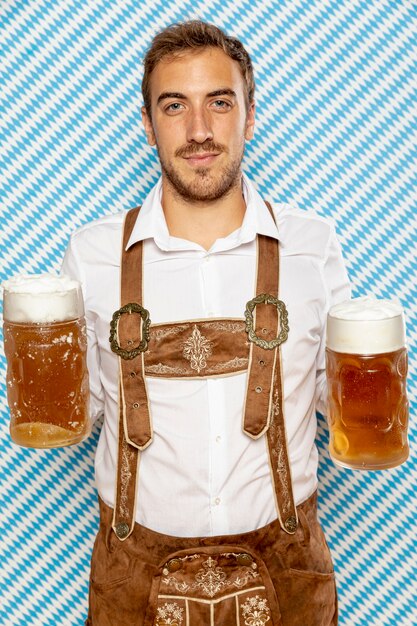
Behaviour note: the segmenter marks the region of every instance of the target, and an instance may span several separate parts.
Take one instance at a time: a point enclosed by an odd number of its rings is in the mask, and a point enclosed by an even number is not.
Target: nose
[[[210,117],[209,113],[207,111],[200,109],[193,109],[190,113],[187,130],[187,141],[189,142],[204,143],[205,141],[213,139],[213,133],[211,128]]]

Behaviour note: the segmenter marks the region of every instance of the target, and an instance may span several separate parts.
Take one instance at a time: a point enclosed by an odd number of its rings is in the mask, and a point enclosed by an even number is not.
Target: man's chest
[[[173,323],[188,320],[212,318],[244,318],[246,303],[256,295],[256,282],[257,270],[256,245],[246,245],[243,252],[231,251],[227,253],[211,254],[195,251],[185,254],[175,253],[156,259],[148,252],[145,241],[143,269],[143,299],[141,304],[149,311],[152,332],[152,324]],[[319,265],[313,258],[299,255],[281,255],[280,264],[279,297],[286,304],[290,330],[288,338],[282,347],[284,361],[290,354],[292,359],[314,358],[323,328],[323,312],[325,308],[325,297]],[[94,325],[103,366],[112,364],[116,357],[110,350],[109,331],[112,314],[120,307],[120,267],[114,264],[97,268],[94,281],[94,289],[86,302],[90,318]]]

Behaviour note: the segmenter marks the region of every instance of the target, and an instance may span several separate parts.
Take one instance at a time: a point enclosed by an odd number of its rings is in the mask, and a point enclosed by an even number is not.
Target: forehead
[[[162,92],[179,92],[191,97],[194,94],[209,93],[219,88],[229,88],[235,91],[238,95],[243,94],[244,88],[244,81],[239,64],[228,56],[223,50],[216,48],[206,48],[202,50],[181,52],[173,56],[166,57],[157,63],[152,73],[150,83],[152,100],[157,99]]]

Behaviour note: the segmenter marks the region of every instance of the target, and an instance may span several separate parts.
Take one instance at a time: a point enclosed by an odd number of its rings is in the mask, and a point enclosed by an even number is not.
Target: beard
[[[208,202],[217,200],[226,195],[236,186],[240,185],[241,173],[241,166],[244,150],[244,142],[243,140],[239,152],[235,158],[215,174],[210,167],[202,167],[194,169],[188,180],[182,175],[174,165],[163,158],[157,144],[157,148],[162,171],[173,189],[185,200],[193,202]],[[186,158],[194,154],[211,152],[216,153],[228,153],[227,147],[209,140],[199,144],[190,144],[177,149],[174,157]]]

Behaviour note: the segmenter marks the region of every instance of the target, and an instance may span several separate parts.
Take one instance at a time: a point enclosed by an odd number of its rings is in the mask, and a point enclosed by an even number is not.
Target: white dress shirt
[[[297,505],[311,495],[317,487],[316,409],[325,412],[326,394],[324,341],[326,314],[331,305],[350,296],[348,280],[333,227],[321,217],[280,204],[274,206],[277,225],[251,182],[244,176],[243,183],[246,211],[241,227],[226,237],[217,239],[208,251],[196,243],[169,235],[161,203],[161,180],[144,201],[128,245],[144,239],[144,306],[149,310],[151,322],[158,323],[217,317],[244,317],[245,303],[255,296],[256,266],[256,234],[263,234],[279,239],[281,264],[279,297],[287,305],[290,331],[288,339],[282,346],[284,411],[295,499]],[[265,436],[255,441],[243,433],[241,426],[247,376],[246,372],[219,378],[176,380],[146,377],[155,440],[140,456],[136,521],[161,533],[179,536],[200,536],[242,533],[262,526],[277,518]],[[96,220],[73,233],[61,271],[81,281],[84,293],[89,346],[88,363],[90,378],[92,420],[104,412],[104,421],[97,449],[95,462],[97,486],[101,499],[114,507],[117,458],[118,407],[118,359],[109,347],[109,325],[113,312],[120,307],[120,262],[123,216],[122,212]]]

